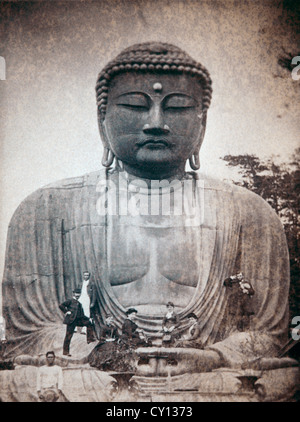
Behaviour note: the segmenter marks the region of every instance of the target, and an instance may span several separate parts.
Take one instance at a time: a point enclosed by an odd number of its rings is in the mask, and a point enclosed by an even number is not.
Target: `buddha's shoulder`
[[[204,191],[211,194],[213,196],[217,206],[232,208],[233,205],[249,222],[259,219],[279,221],[279,218],[272,207],[259,195],[245,188],[232,183],[224,181],[205,175],[200,177]]]
[[[83,189],[91,187],[95,187],[99,181],[105,179],[105,169],[97,171],[79,176],[72,177],[59,180],[46,185],[38,189],[31,194],[25,200],[38,198],[42,195],[49,195],[47,194],[55,195],[59,195],[63,196],[69,192],[74,192],[79,191]]]
[[[99,181],[105,179],[105,169],[104,169],[82,175],[63,179],[53,182],[39,189],[37,192],[49,191],[50,190],[55,191],[64,190],[81,189],[90,186],[96,186]]]
[[[18,215],[28,215],[33,214],[37,215],[46,209],[48,210],[55,209],[62,209],[66,208],[80,196],[85,191],[95,191],[99,181],[105,179],[105,170],[101,170],[90,173],[80,176],[67,178],[50,183],[36,190],[27,196],[19,205],[14,214],[13,219],[18,217]]]
[[[200,175],[199,180],[202,184],[204,190],[214,192],[222,197],[230,196],[234,196],[238,199],[254,201],[265,202],[260,196],[253,192],[232,182],[226,181],[221,180],[209,175]]]

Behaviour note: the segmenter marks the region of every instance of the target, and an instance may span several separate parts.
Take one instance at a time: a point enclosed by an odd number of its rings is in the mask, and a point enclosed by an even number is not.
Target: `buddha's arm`
[[[253,302],[254,314],[248,332],[235,332],[222,341],[209,345],[206,349],[217,351],[226,366],[238,366],[244,362],[248,362],[262,356],[276,356],[281,346],[286,340],[288,324],[289,263],[288,249],[284,232],[280,220],[269,206],[260,197],[254,197],[254,201],[251,200],[252,212],[242,227],[241,269],[247,279],[251,281],[255,294],[250,298]]]
[[[52,336],[56,336],[57,327],[63,327],[62,323],[63,315],[58,305],[65,300],[65,284],[62,261],[62,245],[61,226],[62,222],[57,205],[49,207],[49,199],[52,193],[45,190],[40,190],[31,195],[19,206],[10,223],[8,230],[5,268],[2,286],[3,292],[3,311],[7,324],[8,351],[12,345],[15,354],[20,353],[36,353],[41,345],[43,332],[53,330]]]

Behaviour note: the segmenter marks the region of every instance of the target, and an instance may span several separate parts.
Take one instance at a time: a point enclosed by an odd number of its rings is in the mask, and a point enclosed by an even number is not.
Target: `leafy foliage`
[[[239,168],[238,172],[241,176],[241,180],[233,182],[254,192],[259,195],[267,201],[280,217],[284,227],[289,249],[290,257],[290,273],[291,277],[290,298],[290,310],[291,318],[300,314],[299,306],[300,290],[299,276],[300,272],[300,258],[299,254],[300,244],[300,219],[299,215],[300,203],[300,148],[298,148],[290,158],[289,162],[282,164],[276,164],[273,157],[267,160],[262,160],[258,157],[254,155],[228,155],[221,158],[227,162],[227,166]]]

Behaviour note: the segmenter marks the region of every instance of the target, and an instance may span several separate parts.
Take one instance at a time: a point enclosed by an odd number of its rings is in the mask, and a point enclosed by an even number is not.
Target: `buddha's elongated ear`
[[[203,114],[202,118],[202,122],[201,127],[199,133],[198,143],[199,147],[199,152],[204,139],[206,128],[207,118],[207,114],[206,110]]]
[[[114,161],[115,156],[110,147],[109,140],[107,135],[107,131],[105,125],[105,119],[102,118],[99,109],[98,111],[98,124],[100,136],[103,144],[104,149],[103,154],[102,161],[102,165],[105,167],[111,167]]]
[[[101,139],[104,147],[110,148],[109,140],[108,138],[106,129],[105,124],[105,119],[99,110],[99,108],[97,112],[98,122],[98,126]]]
[[[189,158],[189,163],[191,168],[196,171],[200,169],[200,159],[199,155],[200,153],[200,149],[204,139],[206,128],[207,117],[207,113],[205,112],[202,116],[200,115],[201,120],[202,120],[198,136],[196,148],[194,149],[193,153]]]

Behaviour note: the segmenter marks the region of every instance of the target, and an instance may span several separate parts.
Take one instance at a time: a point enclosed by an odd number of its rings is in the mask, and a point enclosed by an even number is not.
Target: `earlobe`
[[[100,134],[104,147],[102,159],[102,165],[105,167],[111,167],[114,161],[115,157],[114,153],[111,151],[107,134],[107,131],[105,119],[101,120],[99,115],[98,120],[99,130]]]
[[[200,156],[199,158],[200,150],[204,138],[206,127],[206,112],[205,114],[201,116],[202,120],[199,132],[197,145],[193,153],[189,158],[189,163],[192,170],[196,171],[200,169]]]
[[[206,129],[207,116],[206,111],[202,116],[202,120],[200,129],[199,134],[199,141],[198,139],[199,151],[200,151],[201,146],[204,139],[204,137]]]
[[[112,163],[113,164],[115,156],[111,150],[107,147],[104,147],[102,161],[102,165],[105,167],[111,167]]]
[[[192,156],[190,157],[189,158],[189,163],[192,170],[196,171],[200,169],[200,161],[199,152],[200,152],[198,149],[198,152],[194,152]]]
[[[105,119],[99,119],[98,122],[99,130],[102,141],[104,145],[108,147],[109,146],[109,142],[108,140],[106,124]]]

